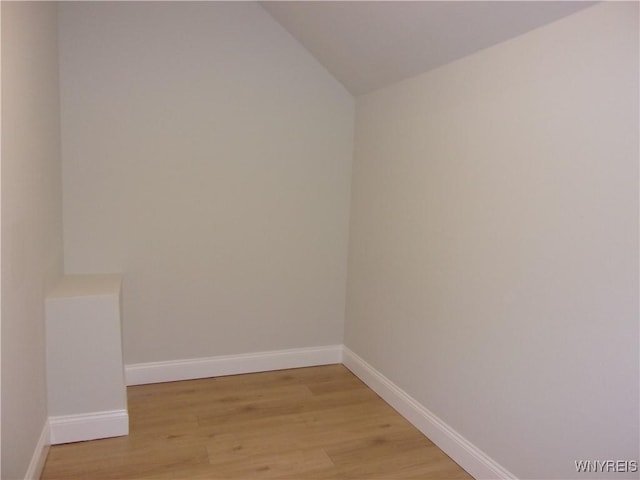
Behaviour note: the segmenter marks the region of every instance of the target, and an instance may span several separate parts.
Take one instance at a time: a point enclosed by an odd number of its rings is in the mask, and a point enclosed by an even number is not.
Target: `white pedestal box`
[[[49,419],[51,430],[51,443],[56,444],[119,436],[128,434],[128,413],[122,349],[121,306],[122,275],[67,275],[51,290],[46,300],[47,373]]]

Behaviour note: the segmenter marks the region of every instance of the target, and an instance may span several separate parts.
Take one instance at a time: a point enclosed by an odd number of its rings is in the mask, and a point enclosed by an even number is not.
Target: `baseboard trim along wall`
[[[343,356],[343,364],[405,418],[476,479],[496,479],[513,480],[517,478],[453,429],[438,417],[418,402],[348,348],[344,347]]]
[[[182,360],[125,365],[125,376],[127,385],[136,385],[184,380],[285,369],[342,363],[342,345],[303,348],[232,355]]]
[[[518,480],[515,476],[474,445],[356,354],[342,345],[325,346],[191,359],[125,365],[126,385],[137,385],[203,378],[341,363],[345,366],[476,479]],[[52,443],[54,443],[54,426],[52,422]]]
[[[72,415],[49,417],[50,435],[50,440],[51,444],[57,444],[82,441],[121,436],[127,435],[129,431],[129,419],[127,410],[118,410]]]
[[[45,422],[41,434],[34,450],[34,452],[25,475],[25,480],[38,480],[42,473],[48,452],[50,443],[50,427],[48,422]]]

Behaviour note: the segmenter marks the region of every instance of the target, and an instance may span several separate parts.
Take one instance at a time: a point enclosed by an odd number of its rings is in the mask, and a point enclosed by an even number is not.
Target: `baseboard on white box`
[[[343,355],[343,364],[374,391],[463,468],[476,479],[485,479],[516,480],[515,476],[466,439],[434,414],[418,402],[348,348],[344,346]]]
[[[40,478],[46,459],[50,443],[50,430],[49,423],[45,422],[40,436],[35,448],[25,476],[25,480],[36,480]]]
[[[287,350],[272,351],[181,360],[125,365],[125,376],[127,385],[136,385],[194,379],[239,374],[260,372],[285,369],[342,363],[342,345],[327,346],[291,349]]]
[[[129,431],[129,419],[127,410],[115,410],[114,411],[93,412],[95,413],[49,417],[50,433],[50,440],[51,444],[58,444],[114,437],[127,435]]]

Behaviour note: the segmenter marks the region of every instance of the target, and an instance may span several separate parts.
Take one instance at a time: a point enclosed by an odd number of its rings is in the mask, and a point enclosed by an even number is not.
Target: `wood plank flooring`
[[[42,480],[105,479],[373,479],[472,479],[470,476],[342,365],[332,365],[225,377],[128,387],[130,436],[52,446],[43,471]]]

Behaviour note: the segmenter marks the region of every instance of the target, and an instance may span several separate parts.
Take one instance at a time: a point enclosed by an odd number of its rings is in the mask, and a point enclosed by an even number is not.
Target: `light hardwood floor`
[[[132,387],[128,388],[130,436],[124,437],[52,446],[41,478],[45,480],[62,479],[301,479],[472,479],[470,476],[342,365],[332,365],[297,369]]]

